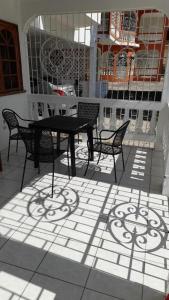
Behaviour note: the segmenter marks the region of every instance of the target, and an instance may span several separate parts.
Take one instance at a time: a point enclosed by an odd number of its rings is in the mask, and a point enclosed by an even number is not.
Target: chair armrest
[[[115,132],[117,130],[109,129],[102,129],[100,132],[100,133],[105,131],[106,132]]]
[[[103,140],[108,140],[112,138],[115,134],[116,130],[114,130],[104,129],[99,132],[99,137],[100,141]],[[112,133],[109,137],[105,138],[102,137],[102,133],[105,132],[111,132]]]
[[[20,116],[16,113],[15,113],[20,120],[28,122],[34,122],[34,120],[25,119]]]
[[[68,116],[74,116],[78,114],[76,113],[72,114]]]
[[[24,119],[21,118],[21,120],[28,122],[34,122],[34,120]]]

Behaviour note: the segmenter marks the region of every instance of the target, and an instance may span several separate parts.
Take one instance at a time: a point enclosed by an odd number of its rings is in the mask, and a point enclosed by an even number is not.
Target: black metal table
[[[47,129],[52,131],[53,132],[57,132],[57,146],[58,152],[60,149],[60,133],[64,133],[69,135],[69,141],[71,157],[71,174],[72,176],[76,176],[75,158],[75,135],[85,129],[87,130],[88,139],[90,146],[90,159],[93,160],[93,128],[90,124],[91,120],[84,118],[75,117],[71,116],[64,116],[56,115],[56,116],[48,118],[33,122],[30,126],[35,129],[35,149],[37,149],[36,153],[38,153],[38,148],[41,132],[43,129]],[[37,168],[39,164],[38,157],[38,155],[36,155],[35,160],[35,167]]]

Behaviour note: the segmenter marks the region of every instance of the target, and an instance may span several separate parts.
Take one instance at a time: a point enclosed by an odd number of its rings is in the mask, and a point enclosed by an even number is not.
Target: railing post
[[[33,110],[32,113],[32,119],[34,120],[38,120],[38,102],[34,102],[33,101],[29,102],[31,103],[31,109]]]
[[[112,107],[110,111],[110,129],[116,129],[116,108],[114,107]]]
[[[44,113],[43,117],[45,118],[49,117],[48,106],[48,104],[46,103],[44,103]]]
[[[28,118],[32,120],[34,120],[34,103],[32,101],[28,100]]]
[[[150,127],[149,132],[151,134],[155,134],[156,121],[157,113],[156,111],[152,111],[152,115],[150,123]]]
[[[138,116],[136,124],[136,133],[143,133],[143,128],[142,130],[143,122],[143,110],[141,110],[143,109],[139,110]]]
[[[130,109],[126,108],[125,109],[124,122],[128,121],[129,119],[129,110]]]
[[[99,130],[104,128],[104,105],[102,104],[100,104],[100,108],[98,122],[98,126]]]

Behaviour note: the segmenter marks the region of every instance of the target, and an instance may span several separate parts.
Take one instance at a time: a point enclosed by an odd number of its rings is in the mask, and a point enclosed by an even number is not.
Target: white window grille
[[[36,17],[32,23],[30,23],[27,35],[31,90],[32,93],[47,94],[55,93],[75,95],[75,91],[74,86],[76,82],[82,90],[81,95],[87,97],[92,94],[93,97],[104,97],[125,100],[129,99],[143,101],[149,99],[149,101],[161,101],[161,93],[163,89],[164,76],[168,50],[168,18],[160,12],[153,10],[143,11],[131,11],[88,13],[40,16]],[[95,85],[92,92],[90,89]],[[128,94],[124,93],[128,90]]]

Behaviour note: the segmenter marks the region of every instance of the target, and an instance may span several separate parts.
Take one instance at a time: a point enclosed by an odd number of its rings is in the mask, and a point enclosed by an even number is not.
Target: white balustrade
[[[28,96],[29,118],[35,120],[41,119],[50,116],[50,114],[60,114],[64,110],[65,115],[71,115],[76,112],[76,108],[73,108],[80,102],[100,103],[100,109],[98,121],[98,125],[99,129],[105,128],[110,129],[118,128],[121,124],[129,119],[131,120],[126,136],[126,140],[130,145],[137,144],[138,146],[138,141],[143,141],[151,144],[156,141],[156,147],[160,145],[160,149],[163,150],[164,156],[164,176],[163,189],[162,193],[169,196],[169,121],[169,108],[167,104],[164,107],[164,104],[157,102],[140,101],[118,100],[99,98],[82,98],[70,96],[42,95],[32,94]],[[157,121],[157,111],[159,113],[158,124]]]
[[[50,114],[60,114],[64,110],[65,115],[70,115],[75,113],[75,109],[72,108],[80,102],[92,102],[100,104],[100,111],[99,115],[98,122],[99,129],[106,128],[117,128],[124,122],[130,119],[131,121],[128,131],[130,134],[130,138],[136,139],[141,134],[146,137],[147,142],[151,135],[151,142],[153,135],[155,139],[155,131],[157,119],[157,112],[161,110],[162,104],[158,102],[140,101],[118,100],[109,99],[101,98],[89,98],[69,96],[45,95],[34,94],[30,94],[28,97],[29,108],[30,118],[36,120],[50,116]],[[151,111],[151,118],[149,117],[145,121],[144,111]],[[139,112],[132,116],[132,112],[136,112],[134,111]],[[124,110],[124,115],[118,112]]]

